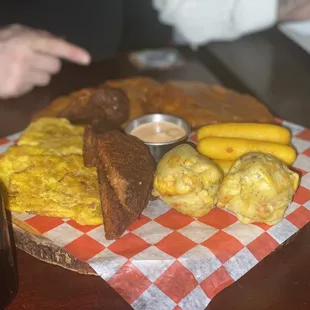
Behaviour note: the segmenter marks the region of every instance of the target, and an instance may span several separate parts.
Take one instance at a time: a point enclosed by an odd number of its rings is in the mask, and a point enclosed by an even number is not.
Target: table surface
[[[305,81],[310,81],[310,70],[304,69],[310,66],[310,59],[303,56],[302,51],[285,40],[286,48],[282,50],[284,42],[273,30],[266,32],[245,38],[233,43],[213,45],[202,49],[195,53],[185,49],[181,49],[187,59],[187,63],[184,67],[167,71],[139,72],[128,63],[126,55],[94,64],[86,68],[70,65],[66,66],[59,75],[54,78],[48,87],[38,89],[20,98],[6,101],[0,101],[0,137],[22,130],[29,122],[32,114],[56,97],[82,87],[95,85],[109,79],[145,74],[161,80],[176,79],[202,81],[208,83],[221,83],[236,90],[250,92],[265,102],[277,116],[310,127],[310,89]],[[300,310],[310,308],[310,245],[310,225],[307,225],[287,244],[266,258],[239,280],[216,296],[207,307],[208,310],[219,310],[228,309],[277,310],[293,309]],[[19,292],[9,310],[35,309],[132,309],[111,287],[100,278],[95,276],[83,276],[40,261],[18,250]],[[271,57],[265,63],[260,55],[261,51],[268,48],[274,52],[281,49],[281,58]],[[228,58],[234,56],[238,58],[239,62],[230,63]],[[295,81],[292,85],[287,82],[291,79]],[[256,47],[249,50],[248,46]],[[278,71],[281,67],[282,76]],[[296,85],[302,85],[296,90]],[[283,75],[291,77],[285,79]]]

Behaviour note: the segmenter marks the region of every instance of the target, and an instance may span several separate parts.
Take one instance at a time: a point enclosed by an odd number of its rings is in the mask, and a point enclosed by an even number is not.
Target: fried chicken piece
[[[101,205],[103,209],[103,215],[105,218],[105,235],[107,239],[116,239],[124,232],[127,227],[137,219],[147,204],[151,194],[154,173],[156,168],[156,164],[147,147],[143,142],[135,137],[125,134],[118,130],[112,130],[101,135],[96,139],[97,153],[97,158],[96,162],[99,182],[99,188],[101,200]]]
[[[259,101],[254,97],[249,95],[243,94],[237,92],[218,85],[212,85],[198,82],[182,81],[173,81],[168,83],[182,90],[185,95],[195,101],[195,108],[184,109],[179,116],[184,118],[188,117],[188,120],[195,128],[208,123],[242,122],[274,123],[274,117],[265,104]],[[163,96],[165,96],[168,92],[167,90]]]
[[[92,88],[84,88],[73,92],[68,95],[58,97],[55,99],[49,104],[44,108],[40,110],[33,115],[32,120],[34,121],[40,118],[47,117],[58,117],[62,110],[66,109],[70,105],[72,101],[77,100],[77,98],[81,98],[80,100],[84,100],[86,99],[81,99],[87,97],[95,90]]]
[[[84,124],[91,124],[103,120],[108,120],[120,125],[128,119],[129,113],[129,104],[128,99],[123,91],[108,87],[102,87],[95,90],[85,93],[81,96],[73,99],[70,104],[61,111],[58,115],[58,117],[65,117],[73,123]]]
[[[219,86],[211,85],[195,82],[196,83],[186,82],[171,82],[152,88],[148,94],[148,107],[160,113],[173,114],[186,120],[191,124],[193,128],[198,128],[208,123],[227,122],[273,122],[273,116],[263,104],[259,102],[253,97],[232,91]],[[146,111],[150,113],[153,111]]]
[[[155,108],[151,110],[151,106],[149,106],[148,99],[148,93],[155,87],[162,84],[153,79],[145,77],[135,77],[131,78],[119,80],[114,80],[108,81],[102,86],[107,86],[115,88],[122,89],[128,97],[130,105],[130,113],[129,120],[151,112],[149,111],[156,112]]]
[[[210,111],[200,107],[195,99],[191,97],[186,95],[183,90],[172,85],[168,84],[163,84],[153,88],[148,94],[148,104],[146,107],[146,113],[162,113],[175,115],[182,118],[186,120],[195,128],[200,126],[206,123],[206,116],[210,114]]]
[[[76,124],[92,124],[104,120],[115,122],[119,126],[128,120],[129,112],[129,102],[127,96],[122,90],[108,87],[102,87],[98,88],[86,88],[76,92],[74,92],[68,96],[59,97],[45,108],[37,113],[33,117],[34,120],[44,117],[54,117],[65,118]]]

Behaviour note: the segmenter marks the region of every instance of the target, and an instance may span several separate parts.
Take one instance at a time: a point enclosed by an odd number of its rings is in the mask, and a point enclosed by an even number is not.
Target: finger
[[[32,45],[32,48],[36,51],[40,52],[65,59],[69,61],[84,65],[90,64],[91,59],[90,54],[85,50],[75,45],[69,43],[61,39],[53,37],[41,36],[36,36]]]
[[[0,98],[2,99],[6,99],[18,97],[32,90],[34,86],[34,85],[30,83],[26,83],[13,90],[12,92],[11,90],[3,89],[0,88]]]
[[[34,85],[30,82],[24,82],[24,83],[20,85],[13,90],[6,90],[3,94],[1,93],[3,99],[15,98],[25,94],[32,90],[34,87]]]
[[[44,86],[48,85],[51,79],[50,73],[49,75],[48,73],[41,71],[37,71],[31,70],[27,75],[27,82],[37,86]]]
[[[45,30],[38,29],[34,30],[40,35],[42,35],[48,37],[52,37],[52,34],[49,32]]]
[[[12,97],[17,97],[25,94],[31,91],[34,87],[35,86],[31,83],[25,83],[25,84],[21,86],[19,93],[17,93]]]
[[[49,73],[54,74],[60,71],[61,67],[61,63],[60,59],[54,57],[49,55],[38,53],[34,53],[30,61],[30,68],[35,71],[43,71]]]

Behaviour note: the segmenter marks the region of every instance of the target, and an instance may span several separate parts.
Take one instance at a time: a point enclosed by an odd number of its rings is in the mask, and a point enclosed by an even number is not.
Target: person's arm
[[[284,21],[303,20],[310,19],[310,1],[308,0],[278,0],[278,20],[280,21]]]
[[[84,65],[89,64],[91,59],[89,53],[83,49],[78,47],[52,35],[44,31],[34,29],[18,25],[12,25],[7,27],[0,29],[0,98],[7,98],[19,96],[29,91],[36,86],[44,86],[48,84],[52,75],[58,72],[61,68],[61,59],[65,59],[69,61]]]

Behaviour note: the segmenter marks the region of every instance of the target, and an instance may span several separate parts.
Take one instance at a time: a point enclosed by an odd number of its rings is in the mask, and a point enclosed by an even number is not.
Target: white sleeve
[[[187,42],[194,46],[204,44],[216,40],[228,40],[237,38],[247,33],[260,30],[272,26],[277,20],[278,0],[153,0],[153,6],[159,13],[159,17],[160,21],[173,27],[175,31],[185,38]]]

